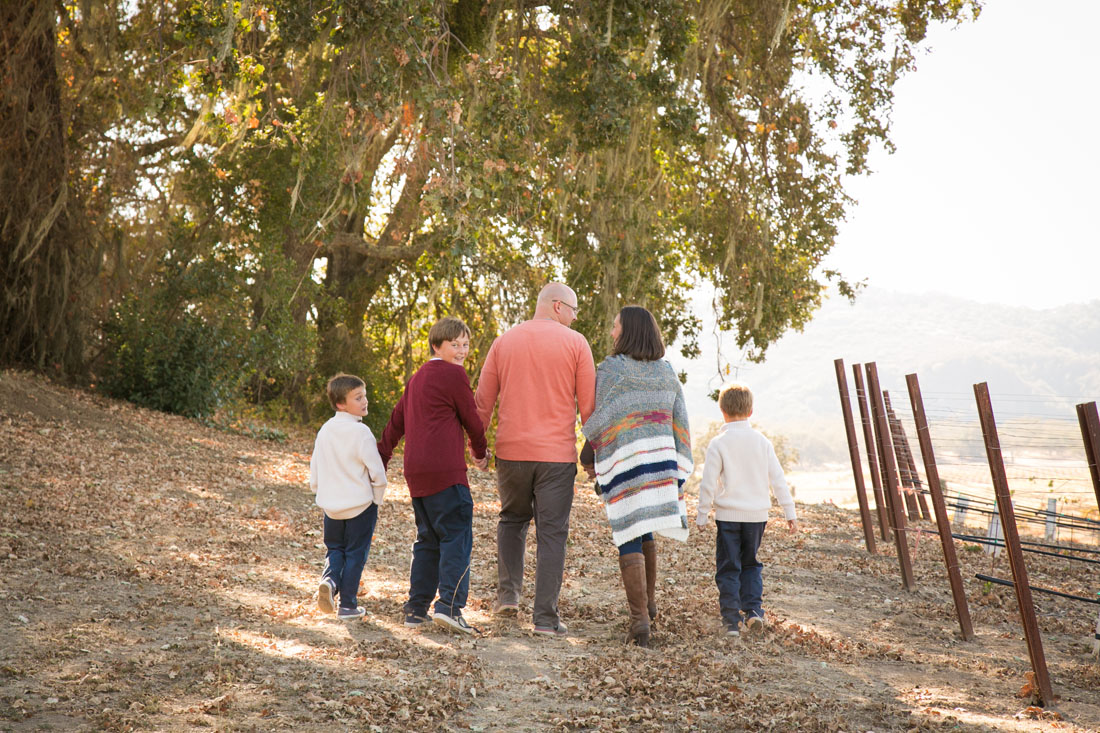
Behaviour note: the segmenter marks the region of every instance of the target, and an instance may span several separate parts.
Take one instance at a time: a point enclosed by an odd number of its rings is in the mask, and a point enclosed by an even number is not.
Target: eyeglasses
[[[572,310],[575,317],[579,315],[579,306],[574,306],[562,300],[558,299],[553,299],[552,302],[559,303],[568,307]]]

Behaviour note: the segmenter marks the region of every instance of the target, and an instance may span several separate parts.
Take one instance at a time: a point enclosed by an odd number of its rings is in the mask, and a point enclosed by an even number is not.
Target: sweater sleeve
[[[694,467],[692,456],[689,420],[682,388],[677,380],[677,390],[673,408],[673,429],[680,480],[685,481],[692,475]]]
[[[610,410],[608,398],[616,378],[606,361],[596,369],[594,379],[594,387],[593,408],[590,415],[582,421],[581,431],[587,440],[593,442],[610,424],[608,417]],[[595,443],[591,447],[595,449]]]
[[[496,340],[489,351],[478,378],[478,386],[474,398],[478,415],[482,424],[483,430],[489,426],[499,393],[500,383],[496,360],[497,348]]]
[[[590,347],[586,339],[581,338],[582,345],[579,349],[576,368],[575,379],[577,403],[582,425],[586,422],[595,410],[596,383],[596,369]]]
[[[705,456],[705,461],[699,491],[699,498],[696,522],[698,526],[705,526],[717,491],[717,483],[722,473],[722,456],[716,441],[712,441],[708,447]]]
[[[310,457],[310,479],[309,477],[310,488],[313,493],[316,493],[318,489],[318,472],[317,463],[315,462],[316,450],[316,443],[313,452]]]
[[[471,449],[475,458],[479,460],[485,457],[487,448],[485,433],[485,424],[480,416],[478,407],[467,375],[463,369],[456,390],[456,409],[460,422],[468,435]]]
[[[367,469],[374,503],[380,506],[383,502],[387,486],[386,470],[377,447],[376,442],[369,428],[364,425],[363,435],[360,441],[359,450],[359,457]]]
[[[390,418],[383,430],[381,437],[376,446],[384,466],[387,467],[398,442],[404,437],[405,432],[404,415],[407,393],[407,386],[405,391],[394,408]]]
[[[797,518],[794,502],[792,497],[781,466],[779,462],[773,446],[769,440],[768,445],[768,473],[771,489],[787,520],[793,520]]]

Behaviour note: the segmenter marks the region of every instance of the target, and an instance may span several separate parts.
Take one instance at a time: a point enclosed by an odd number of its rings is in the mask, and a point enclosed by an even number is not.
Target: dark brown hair
[[[471,332],[464,322],[454,317],[444,317],[435,322],[429,331],[429,343],[432,354],[446,341],[454,341],[462,336],[471,337]]]
[[[623,307],[619,314],[621,331],[613,347],[612,355],[623,354],[640,361],[654,361],[662,358],[666,352],[658,325],[652,313],[642,306],[631,305]]]
[[[330,379],[327,385],[327,395],[333,409],[338,409],[338,404],[346,403],[347,395],[352,391],[361,387],[365,387],[363,380],[355,376],[341,373],[336,375]]]

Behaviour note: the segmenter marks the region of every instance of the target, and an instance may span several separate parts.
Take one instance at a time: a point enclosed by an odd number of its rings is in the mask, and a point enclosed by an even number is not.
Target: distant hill
[[[1041,310],[974,302],[948,296],[904,294],[868,288],[853,305],[839,296],[828,300],[803,333],[790,333],[769,349],[766,364],[738,364],[740,356],[730,335],[722,339],[722,357],[709,314],[699,311],[705,323],[701,358],[689,361],[670,348],[670,362],[689,375],[685,391],[693,421],[704,422],[721,417],[707,394],[721,384],[718,367],[730,363],[730,374],[750,384],[756,396],[755,423],[772,432],[785,434],[799,452],[803,466],[845,461],[847,456],[833,360],[843,357],[853,395],[851,364],[876,361],[883,387],[890,392],[896,405],[909,409],[904,375],[917,372],[928,408],[974,414],[973,383],[988,382],[998,420],[1017,414],[1075,420],[1074,404],[1100,398],[1100,301]]]

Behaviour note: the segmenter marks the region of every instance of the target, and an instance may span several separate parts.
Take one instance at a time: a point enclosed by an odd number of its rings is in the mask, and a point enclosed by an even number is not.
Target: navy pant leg
[[[762,616],[762,572],[763,564],[757,559],[757,552],[761,544],[766,522],[741,523],[741,567],[739,608],[748,616]]]
[[[438,594],[435,609],[453,617],[460,615],[467,602],[471,566],[473,502],[468,486],[457,484],[429,497],[424,497],[436,535],[439,539]]]
[[[410,571],[410,583],[409,598],[404,607],[406,614],[426,615],[430,604],[435,597],[439,579],[440,549],[440,540],[432,524],[430,510],[425,504],[425,497],[411,497],[417,531],[416,539],[413,546],[412,561]]]
[[[618,551],[620,556],[629,554],[642,552],[642,544],[647,541],[653,541],[653,533],[646,533],[641,536],[618,546]]]
[[[328,551],[324,576],[332,579],[336,585],[339,596],[339,605],[343,608],[355,608],[357,604],[357,594],[363,569],[367,559],[377,519],[377,505],[371,504],[368,508],[355,517],[344,520],[334,520],[326,516],[324,520],[324,540]]]
[[[716,537],[716,568],[715,579],[719,594],[720,613],[727,628],[738,629],[740,622],[741,573],[742,567],[741,548],[742,544],[741,535],[742,522],[732,522],[716,521],[717,528]]]
[[[323,540],[326,547],[326,558],[322,577],[331,580],[338,594],[340,589],[345,566],[344,537],[344,530],[345,520],[330,519],[327,515],[323,515]]]

